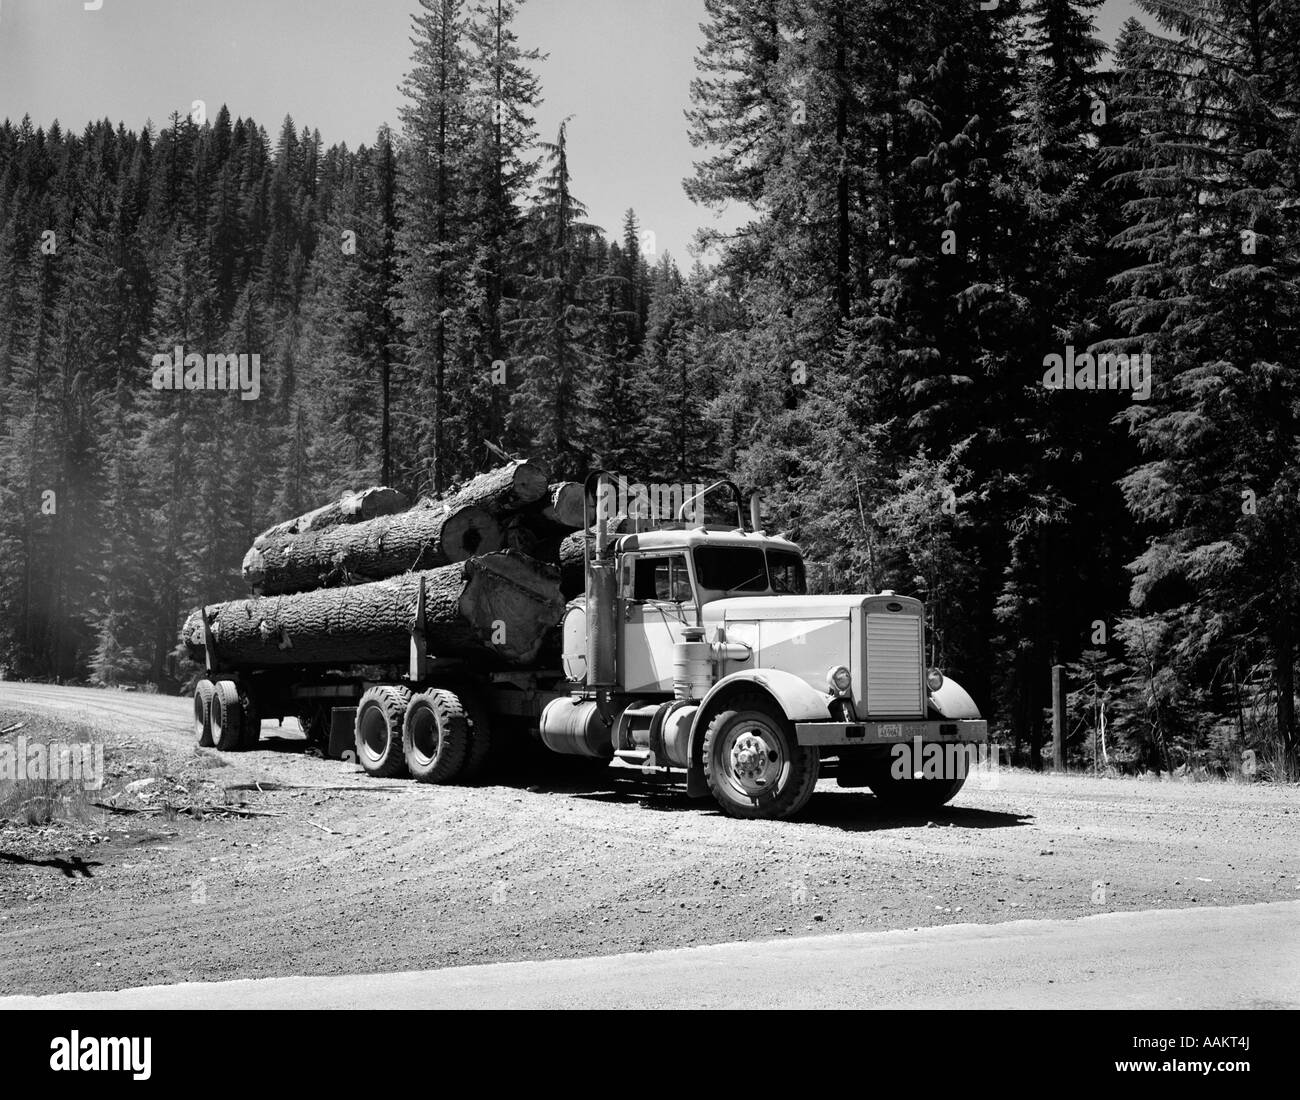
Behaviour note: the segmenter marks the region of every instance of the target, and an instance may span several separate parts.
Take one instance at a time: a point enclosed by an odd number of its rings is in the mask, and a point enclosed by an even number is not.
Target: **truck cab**
[[[617,548],[619,570],[621,689],[629,692],[654,691],[672,694],[675,645],[682,640],[684,629],[720,622],[718,604],[731,598],[764,598],[785,595],[803,595],[806,591],[805,566],[797,546],[784,539],[702,527],[694,530],[657,530],[622,537]]]
[[[926,668],[924,609],[919,600],[890,592],[809,596],[803,556],[794,542],[759,530],[758,507],[751,501],[752,528],[674,523],[610,537],[592,553],[584,596],[569,603],[563,625],[563,664],[569,693],[547,705],[540,722],[542,740],[555,751],[621,759],[641,766],[686,771],[689,794],[714,797],[725,812],[737,817],[788,817],[804,807],[823,769],[843,786],[869,786],[882,801],[907,809],[930,809],[953,798],[965,780],[977,746],[987,742],[987,726],[967,692],[937,669]]]

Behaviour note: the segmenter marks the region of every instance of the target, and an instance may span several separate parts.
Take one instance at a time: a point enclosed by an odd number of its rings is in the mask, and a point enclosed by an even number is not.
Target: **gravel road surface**
[[[0,998],[0,1009],[437,1009],[842,1008],[1201,1009],[1300,1008],[1300,901],[1259,905],[1107,914],[1073,920],[1017,921],[994,925],[955,925],[915,930],[819,936],[567,960],[501,963],[439,970],[308,978],[295,977],[147,987],[115,992]]]
[[[0,828],[0,994],[41,994],[255,978],[423,971],[473,964],[585,958],[726,943],[912,929],[922,945],[935,928],[1300,900],[1300,794],[1295,787],[1103,779],[1008,772],[966,787],[952,807],[925,817],[890,818],[866,791],[845,791],[824,780],[800,822],[740,822],[626,769],[587,775],[523,774],[473,789],[370,780],[353,765],[306,756],[300,732],[265,723],[260,751],[225,756],[193,746],[188,699],[0,682],[0,730],[11,715],[39,714],[90,725],[105,741],[110,787],[139,774],[187,791],[216,791],[270,816],[108,814],[90,827]],[[1096,939],[1098,974],[1114,971],[1123,944]],[[1223,942],[1224,958],[1236,958],[1248,922]],[[981,996],[954,976],[952,996]],[[1176,922],[1151,940],[1182,935]],[[1243,988],[1222,986],[1225,997],[1246,996]]]

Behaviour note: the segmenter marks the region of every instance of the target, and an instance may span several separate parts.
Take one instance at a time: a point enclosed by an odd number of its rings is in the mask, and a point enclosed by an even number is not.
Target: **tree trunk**
[[[499,520],[525,512],[536,513],[544,527],[539,533],[548,538],[571,528],[560,526],[560,519],[574,511],[574,488],[581,504],[582,487],[560,484],[548,490],[546,471],[533,463],[516,461],[471,479],[443,500],[424,498],[407,511],[396,510],[402,495],[385,488],[372,488],[262,532],[244,559],[243,574],[255,595],[277,595],[372,581],[419,569],[429,569],[500,550],[506,545]],[[530,535],[528,539],[509,541],[510,548],[531,551],[538,537]],[[348,522],[366,509],[376,513],[373,519]],[[555,515],[555,523],[548,526],[547,515]]]
[[[585,593],[585,563],[594,550],[595,535],[592,530],[576,532],[560,540],[556,562],[559,566],[561,591],[567,601]],[[607,531],[611,537],[622,532],[629,521],[625,513],[620,513],[608,522]],[[540,548],[536,556],[541,557]]]
[[[583,525],[585,496],[583,488],[578,482],[563,482],[550,486],[546,496],[510,518],[504,527],[504,544],[507,548],[521,552],[542,561],[558,564],[561,540],[569,533],[581,529]]]
[[[497,518],[516,512],[544,498],[548,491],[547,474],[539,465],[524,461],[517,461],[477,476],[465,483],[444,499],[426,498],[416,503],[415,509],[470,506],[480,508]]]
[[[381,579],[420,569],[429,569],[499,550],[502,544],[501,527],[485,510],[471,506],[441,506],[428,501],[426,506],[356,524],[270,537],[248,551],[243,564],[243,576],[257,595],[277,595]]]
[[[491,666],[526,665],[533,661],[563,612],[557,570],[515,554],[494,553],[434,570],[407,574],[364,585],[234,601],[206,608],[220,662],[235,667],[403,663],[408,659],[410,633],[416,629],[419,587],[422,579],[426,594],[424,641],[428,656],[470,659]],[[202,610],[192,613],[181,634],[191,658],[203,661]]]
[[[339,499],[305,514],[272,526],[258,535],[253,544],[259,550],[267,541],[278,536],[300,534],[310,530],[317,531],[345,524],[352,524],[405,511],[410,505],[404,494],[392,488],[377,486],[358,491],[346,493]]]
[[[1294,644],[1292,636],[1291,611],[1288,599],[1278,599],[1277,604],[1280,613],[1276,615],[1274,639],[1274,666],[1278,697],[1277,721],[1280,749],[1293,760],[1295,751],[1294,664]]]
[[[584,523],[586,503],[585,493],[582,484],[575,482],[560,482],[549,486],[545,500],[538,513],[545,522],[555,527],[570,531],[581,529]]]

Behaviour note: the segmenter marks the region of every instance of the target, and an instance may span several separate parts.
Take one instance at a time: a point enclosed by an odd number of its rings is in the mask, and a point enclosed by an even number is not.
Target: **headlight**
[[[851,675],[847,667],[839,666],[829,671],[827,677],[828,686],[833,694],[844,696],[849,693],[851,686]]]
[[[938,691],[942,686],[944,682],[944,676],[941,670],[934,668],[928,670],[926,677],[926,683],[928,688],[931,692]]]

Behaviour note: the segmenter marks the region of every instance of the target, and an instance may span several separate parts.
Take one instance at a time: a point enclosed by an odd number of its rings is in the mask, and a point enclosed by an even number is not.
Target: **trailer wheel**
[[[211,725],[211,706],[215,688],[209,679],[200,679],[195,685],[193,701],[194,717],[194,731],[199,747],[212,747],[213,743]]]
[[[405,775],[406,767],[403,752],[403,721],[411,701],[411,692],[403,686],[378,686],[368,688],[359,701],[355,722],[355,742],[357,758],[365,772],[379,778],[393,778]]]
[[[243,718],[239,692],[236,683],[229,679],[216,682],[210,710],[211,741],[218,750],[225,752],[235,751],[241,747],[243,736]]]
[[[423,782],[445,784],[453,782],[462,772],[470,752],[472,737],[470,719],[458,696],[450,691],[435,689],[420,693],[412,698],[403,723],[403,744],[406,762],[412,776]]]
[[[876,798],[887,811],[899,813],[919,813],[938,809],[945,805],[960,792],[966,780],[965,774],[952,778],[931,777],[898,779],[893,776],[889,765],[877,765],[868,775],[867,784]]]
[[[804,807],[812,795],[819,773],[819,756],[816,748],[798,746],[791,724],[764,695],[746,694],[735,697],[730,708],[717,713],[708,725],[703,742],[703,762],[706,781],[713,796],[727,815],[742,818],[779,819],[791,817]]]
[[[481,697],[473,693],[460,695],[460,701],[470,723],[470,736],[466,759],[461,774],[461,779],[470,780],[480,778],[488,767],[495,750],[494,735],[489,710]]]
[[[298,714],[298,721],[309,745],[328,746],[330,730],[330,709],[326,704],[313,703],[304,707]]]
[[[261,719],[252,695],[242,689],[239,693],[242,721],[241,751],[255,751],[259,745],[261,737]]]

